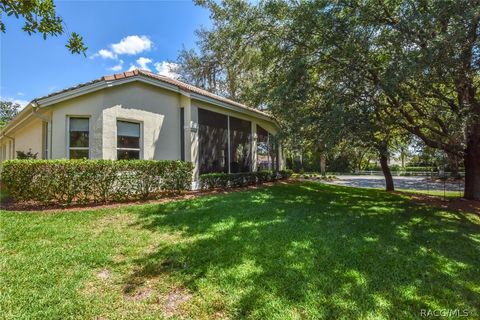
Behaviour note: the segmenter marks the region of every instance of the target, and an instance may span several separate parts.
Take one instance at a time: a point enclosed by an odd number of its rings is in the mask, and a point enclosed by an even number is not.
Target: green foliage
[[[15,201],[37,201],[41,203],[56,203],[60,204],[83,203],[90,203],[127,200],[160,196],[164,192],[177,192],[191,188],[192,163],[180,161],[128,160],[113,161],[109,160],[8,160],[3,163],[2,176],[2,184],[7,190],[10,197]]]
[[[265,108],[278,118],[290,149],[303,154],[305,149],[329,150],[343,140],[374,149],[383,160],[389,156],[393,143],[408,132],[417,137],[430,147],[443,150],[455,159],[450,163],[466,163],[465,197],[480,200],[480,176],[474,173],[480,171],[480,103],[478,87],[480,70],[480,6],[477,0],[376,1],[262,1],[258,2],[201,0],[196,2],[211,11],[213,29],[200,33],[199,40],[205,45],[196,61],[201,61],[204,56],[218,58],[226,54],[232,62],[224,59],[212,59],[215,73],[228,76],[231,68],[238,71],[232,75],[248,75],[248,82],[237,81],[236,92],[249,105]],[[407,149],[401,146],[399,151],[404,159]]]
[[[19,112],[20,106],[18,103],[16,103],[9,101],[0,101],[0,129],[6,125],[9,121],[13,119],[18,112]]]
[[[31,35],[38,32],[46,39],[50,36],[59,36],[68,33],[65,29],[63,19],[56,14],[56,8],[53,0],[33,0],[25,1],[3,0],[0,3],[0,15],[4,13],[8,16],[14,16],[18,19],[23,18],[24,22],[22,30]],[[69,35],[68,43],[65,45],[71,53],[85,55],[87,48],[84,44],[83,39],[80,35],[74,32]],[[6,27],[4,22],[0,19],[0,31],[4,33],[6,32]]]
[[[73,32],[70,37],[67,44],[65,45],[69,50],[70,52],[74,54],[78,54],[82,53],[82,54],[86,55],[86,50],[88,49],[84,44],[82,35],[81,37],[77,32]]]
[[[31,160],[37,159],[38,153],[32,153],[31,149],[30,148],[28,152],[20,151],[16,151],[17,157],[17,159],[24,160],[33,159]]]
[[[212,189],[219,188],[221,189],[245,186],[284,179],[288,179],[294,173],[290,170],[283,170],[276,172],[265,170],[267,171],[238,173],[209,173],[200,175],[200,184],[202,189]]]
[[[332,172],[350,172],[354,171],[354,168],[352,164],[352,159],[343,154],[339,154],[334,157],[332,157],[327,166],[327,171]]]

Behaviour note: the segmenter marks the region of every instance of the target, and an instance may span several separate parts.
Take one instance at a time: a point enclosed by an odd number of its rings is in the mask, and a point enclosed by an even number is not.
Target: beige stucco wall
[[[142,159],[153,159],[179,160],[181,155],[180,150],[180,95],[166,90],[142,83],[134,82],[113,87],[65,101],[54,106],[52,125],[52,158],[68,158],[68,137],[68,116],[88,116],[90,120],[90,158],[116,159],[116,137],[117,131],[116,120],[127,120],[141,123],[142,133]]]
[[[20,151],[27,152],[31,149],[31,153],[38,153],[37,158],[42,158],[42,119],[34,119],[15,132],[12,136],[15,140],[14,141],[14,150],[13,154],[11,158],[16,158],[16,151]]]
[[[50,153],[52,159],[68,158],[68,118],[74,116],[88,117],[90,128],[90,159],[116,159],[117,120],[135,121],[141,123],[141,159],[154,159],[177,160],[181,159],[181,149],[184,148],[185,160],[198,163],[198,109],[201,108],[246,120],[252,121],[252,135],[256,136],[256,125],[259,125],[274,135],[277,131],[277,127],[272,122],[193,98],[187,92],[177,93],[153,85],[135,81],[114,86],[66,100],[47,107],[41,107],[36,116],[41,115],[43,120],[36,118],[27,123],[20,129],[15,129],[12,133],[15,139],[15,150],[28,151],[29,147],[34,152],[38,152],[42,157],[42,130],[42,121],[50,120]],[[184,109],[184,123],[180,123],[180,108]],[[181,133],[182,129],[185,135],[185,145],[181,146]],[[198,176],[198,167],[194,171],[194,181]],[[8,143],[7,140],[1,139],[0,145]],[[253,146],[256,151],[254,138]]]

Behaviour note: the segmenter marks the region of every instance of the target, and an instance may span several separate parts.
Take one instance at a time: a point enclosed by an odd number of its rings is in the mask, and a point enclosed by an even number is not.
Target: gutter
[[[4,137],[12,140],[12,141],[16,140],[14,138],[5,134],[2,134],[2,139]]]
[[[10,131],[15,128],[29,118],[32,114],[27,112],[28,109],[33,108],[32,105],[36,102],[32,101],[30,103],[26,105],[24,109],[23,109],[5,126],[0,132],[0,134],[5,135],[5,133]],[[17,123],[14,122],[18,121],[17,122]]]

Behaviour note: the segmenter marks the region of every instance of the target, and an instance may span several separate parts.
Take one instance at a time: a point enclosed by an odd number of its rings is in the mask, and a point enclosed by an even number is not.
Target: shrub
[[[38,153],[32,153],[31,149],[30,148],[28,152],[20,151],[16,151],[17,157],[17,159],[37,159]]]
[[[293,172],[292,170],[282,170],[277,172],[269,171],[250,172],[240,173],[212,173],[204,174],[200,175],[200,185],[203,190],[209,189],[220,188],[222,189],[234,187],[239,187],[267,182],[289,178]]]
[[[43,203],[71,204],[72,202],[87,203],[130,200],[131,199],[146,198],[166,192],[176,192],[191,188],[192,164],[188,162],[178,161],[134,160],[122,160],[118,161],[106,160],[8,160],[3,162],[2,177],[2,183],[14,201],[37,201]]]

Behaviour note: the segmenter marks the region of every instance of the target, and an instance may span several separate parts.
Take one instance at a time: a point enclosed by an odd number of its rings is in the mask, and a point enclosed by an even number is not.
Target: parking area
[[[454,191],[463,192],[463,182],[452,182],[432,181],[423,176],[393,176],[395,189],[430,190],[444,191],[444,187],[446,191]],[[334,181],[325,182],[331,184],[332,184],[366,188],[385,188],[385,181],[384,176],[380,175],[338,175]]]

